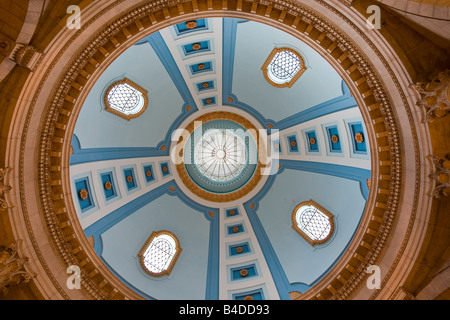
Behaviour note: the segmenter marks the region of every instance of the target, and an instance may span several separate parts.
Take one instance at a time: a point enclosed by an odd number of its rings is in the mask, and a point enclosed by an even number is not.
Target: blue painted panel
[[[330,152],[341,152],[342,150],[339,133],[337,126],[331,126],[326,128],[327,135],[330,148]],[[333,142],[332,139],[333,136],[337,136],[338,137],[338,141],[337,142]]]
[[[364,130],[361,122],[352,122],[350,123],[349,124],[350,129],[353,145],[353,149],[354,153],[358,154],[367,154],[367,149],[365,139],[366,141],[366,138],[364,134]],[[360,142],[357,142],[354,137],[357,133],[361,133],[364,137],[364,141]]]
[[[110,200],[116,197],[117,195],[116,188],[113,177],[113,173],[111,172],[105,172],[107,173],[103,173],[100,175],[106,200]],[[108,181],[111,185],[111,188],[109,189],[105,188],[107,187],[105,186]]]
[[[230,208],[232,209],[227,209],[225,213],[225,215],[228,219],[228,217],[232,217],[239,216],[240,214],[239,210],[237,209],[239,208]]]
[[[137,186],[135,173],[133,168],[128,168],[123,170],[124,175],[125,179],[125,183],[128,191],[130,191],[136,188]],[[131,177],[130,182],[128,177]]]
[[[144,165],[143,168],[143,172],[145,179],[146,183],[149,183],[155,181],[155,176],[153,168],[153,166],[149,164],[150,165]]]
[[[211,50],[210,40],[205,40],[203,41],[201,41],[188,44],[182,46],[182,49],[185,55],[187,56],[198,53],[202,52],[206,52]],[[200,45],[199,49],[194,49],[194,45],[196,45],[196,44]]]
[[[248,243],[246,242],[244,243],[243,243],[232,245],[229,246],[229,254],[230,256],[241,255],[250,252],[250,247]],[[238,252],[238,248],[242,248],[242,251]]]
[[[81,211],[84,212],[94,207],[95,206],[91,195],[91,190],[88,177],[87,177],[75,180],[75,185],[77,196],[78,201],[80,205]],[[86,199],[82,199],[80,195],[80,193],[83,189],[87,191],[88,195]]]
[[[311,131],[309,131],[305,132],[306,137],[307,141],[307,145],[309,153],[310,152],[317,152],[319,151],[318,142],[317,136],[315,130]],[[315,143],[312,143],[311,139],[314,139]]]
[[[171,174],[170,169],[168,162],[162,162],[164,163],[160,163],[161,171],[163,177],[169,176]]]
[[[198,63],[190,65],[189,68],[191,72],[192,75],[195,75],[200,74],[206,72],[212,71],[213,70],[213,66],[212,61],[206,61],[204,62]]]
[[[193,20],[188,20],[191,21],[195,21],[197,25],[193,28],[188,28],[185,24],[189,21],[184,22],[176,24],[175,26],[175,30],[178,36],[179,35],[187,34],[189,33],[201,30],[207,30],[208,28],[208,24],[206,19],[197,19]]]
[[[258,275],[258,273],[255,265],[253,264],[251,265],[236,268],[232,268],[230,269],[231,275],[231,280],[240,280],[253,277]],[[241,271],[245,269],[248,273],[246,276],[241,275]]]
[[[229,235],[236,234],[240,233],[244,231],[244,228],[242,224],[235,224],[237,225],[232,225],[227,227],[227,234]],[[237,229],[234,229],[235,228]],[[234,231],[235,230],[237,231]]]
[[[289,135],[291,136],[287,136],[287,140],[288,146],[290,152],[297,152],[299,151],[297,138],[296,135]]]
[[[218,104],[216,102],[216,97],[207,97],[209,98],[205,98],[201,100],[203,105],[204,106],[210,106]]]
[[[277,154],[282,152],[280,140],[278,139],[272,141],[272,153],[273,151],[276,155]]]
[[[233,294],[232,299],[235,300],[243,300],[247,297],[250,296],[255,300],[265,300],[262,288],[257,290],[249,291],[250,292],[245,292],[237,294]]]
[[[196,87],[198,92],[202,92],[210,90],[214,90],[215,88],[215,82],[212,80],[208,81],[203,81],[196,84]]]

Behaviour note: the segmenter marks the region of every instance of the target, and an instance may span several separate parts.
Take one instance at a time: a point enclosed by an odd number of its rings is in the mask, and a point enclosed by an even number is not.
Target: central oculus
[[[177,165],[177,170],[183,182],[193,192],[207,200],[223,202],[237,199],[248,193],[261,178],[259,167],[261,166],[259,156],[262,150],[258,149],[259,132],[250,122],[240,115],[228,112],[213,112],[198,118],[186,127],[186,134],[183,139],[182,158],[182,163]]]
[[[209,179],[216,181],[225,181],[232,180],[240,174],[248,163],[248,143],[245,142],[246,137],[243,137],[235,132],[234,129],[210,129],[203,133],[201,138],[194,147],[194,162],[200,172]]]

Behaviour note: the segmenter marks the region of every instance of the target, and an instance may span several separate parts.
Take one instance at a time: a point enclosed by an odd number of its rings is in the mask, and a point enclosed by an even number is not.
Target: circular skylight
[[[277,83],[284,83],[290,81],[294,76],[301,68],[301,64],[300,60],[297,55],[289,51],[285,50],[277,53],[270,63],[268,69],[268,74],[271,80]]]
[[[194,162],[201,173],[208,178],[215,181],[225,181],[230,180],[238,176],[244,168],[248,160],[248,156],[244,140],[232,131],[234,130],[220,129],[215,129],[205,132],[200,140],[196,145],[194,149]]]
[[[137,90],[126,83],[122,83],[116,85],[108,92],[107,99],[111,107],[125,114],[134,114],[139,112],[142,108],[144,104],[144,100],[142,96],[142,93]]]

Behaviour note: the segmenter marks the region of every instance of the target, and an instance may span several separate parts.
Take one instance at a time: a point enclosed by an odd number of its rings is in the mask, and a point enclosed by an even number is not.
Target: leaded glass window
[[[298,52],[290,48],[275,48],[271,53],[262,68],[267,81],[271,84],[277,87],[290,87],[306,70],[303,57]]]
[[[145,110],[148,102],[147,91],[130,80],[125,78],[112,84],[107,90],[104,99],[106,110],[116,115],[128,120],[135,118],[142,114]]]
[[[293,221],[293,228],[308,241],[312,245],[324,243],[331,237],[334,227],[333,215],[328,211],[312,200],[300,203],[294,210],[292,219]]]
[[[161,276],[170,274],[181,251],[178,240],[175,235],[167,231],[161,231],[157,232],[154,231],[138,255],[140,259],[141,265],[146,272],[153,276]]]

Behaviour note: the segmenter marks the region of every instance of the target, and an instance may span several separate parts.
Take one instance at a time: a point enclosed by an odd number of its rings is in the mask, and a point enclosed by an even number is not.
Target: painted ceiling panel
[[[172,124],[175,118],[181,113],[184,102],[172,80],[149,43],[144,43],[129,48],[109,66],[97,81],[87,98],[80,113],[74,133],[80,140],[81,148],[132,147],[154,147],[165,138],[168,129]],[[128,121],[103,110],[103,93],[112,82],[122,79],[124,77],[128,78],[148,91],[149,104],[146,111],[140,117]]]
[[[193,210],[177,198],[169,195],[164,195],[133,213],[128,219],[124,219],[102,234],[103,251],[101,256],[109,265],[113,269],[134,287],[147,295],[156,299],[205,299],[205,293],[207,274],[210,223],[205,217],[203,213]],[[155,278],[147,275],[142,269],[136,256],[152,232],[161,230],[167,230],[173,233],[180,241],[182,251],[169,277]]]
[[[237,23],[236,46],[234,60],[232,91],[240,101],[252,106],[268,119],[278,121],[301,111],[342,95],[341,78],[333,68],[316,52],[303,42],[282,31],[263,24],[249,21],[244,23]],[[295,48],[302,54],[308,69],[294,84],[291,88],[277,88],[268,83],[264,77],[261,68],[273,49],[282,46]]]
[[[356,229],[365,207],[365,201],[361,193],[359,182],[322,174],[293,170],[287,170],[276,178],[275,182],[270,191],[260,202],[257,212],[266,232],[290,283],[303,283],[310,285],[318,280],[330,267],[346,248]],[[335,228],[333,237],[325,244],[312,246],[292,228],[292,214],[294,209],[299,203],[310,199],[314,200],[332,213],[335,217]]]

